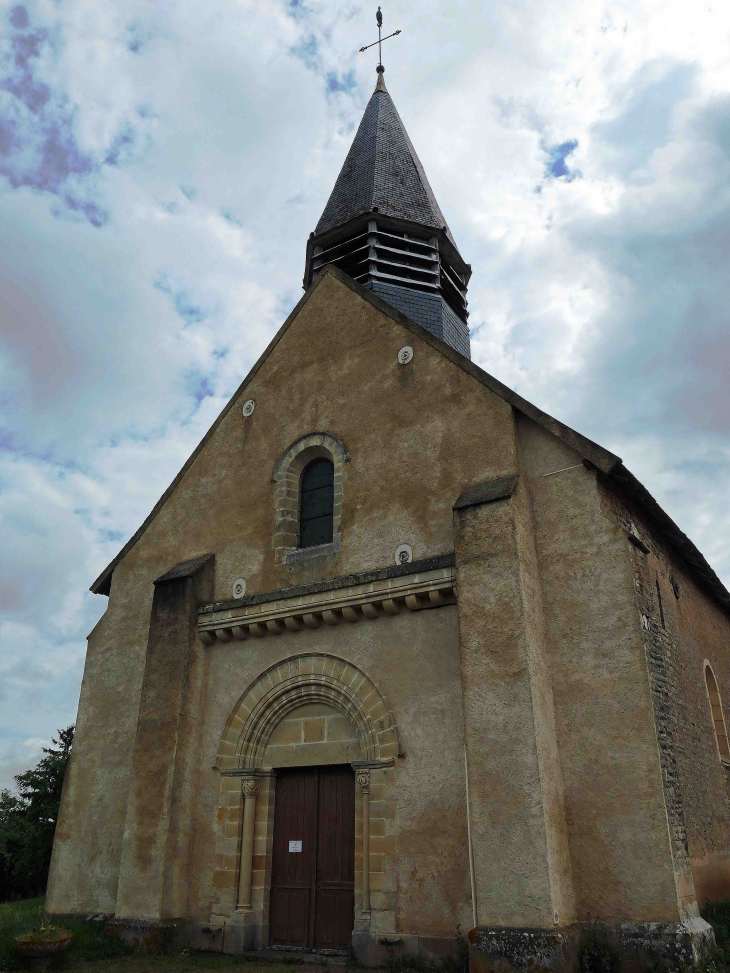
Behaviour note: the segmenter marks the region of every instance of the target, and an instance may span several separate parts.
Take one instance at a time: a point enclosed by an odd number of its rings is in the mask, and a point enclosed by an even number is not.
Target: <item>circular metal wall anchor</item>
[[[246,589],[246,584],[245,579],[239,578],[234,581],[233,586],[233,597],[238,599],[244,596]]]
[[[255,409],[255,401],[252,399],[248,399],[244,404],[242,408],[242,413],[244,417],[250,417],[253,413]]]
[[[395,564],[400,565],[412,562],[413,559],[411,546],[407,544],[400,544],[395,552]]]
[[[398,353],[397,358],[399,364],[404,365],[408,364],[413,358],[414,353],[411,346],[405,346],[400,349]]]

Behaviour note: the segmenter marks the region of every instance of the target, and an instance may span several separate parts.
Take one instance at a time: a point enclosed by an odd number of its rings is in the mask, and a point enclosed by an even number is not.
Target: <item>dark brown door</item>
[[[278,772],[276,787],[270,917],[272,945],[321,949],[339,949],[349,947],[354,920],[354,773],[350,767],[335,766]]]

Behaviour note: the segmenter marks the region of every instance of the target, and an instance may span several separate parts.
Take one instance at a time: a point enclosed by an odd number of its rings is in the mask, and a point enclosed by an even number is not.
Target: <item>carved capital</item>
[[[241,781],[242,793],[245,798],[255,798],[259,795],[260,789],[260,780],[256,777],[244,777]]]
[[[370,784],[370,774],[369,770],[364,769],[356,771],[356,781],[358,785],[363,793],[368,793]]]

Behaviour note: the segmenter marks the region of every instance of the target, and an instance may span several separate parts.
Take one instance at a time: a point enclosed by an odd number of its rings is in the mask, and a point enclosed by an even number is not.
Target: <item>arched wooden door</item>
[[[271,945],[316,949],[346,949],[350,944],[354,921],[354,843],[355,781],[353,769],[347,765],[278,771],[276,784],[270,915]]]

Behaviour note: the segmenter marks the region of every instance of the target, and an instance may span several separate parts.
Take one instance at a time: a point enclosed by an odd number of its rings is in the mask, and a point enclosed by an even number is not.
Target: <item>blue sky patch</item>
[[[319,67],[320,58],[318,42],[315,36],[312,34],[290,49],[290,53],[304,62],[307,67],[313,70]]]
[[[150,33],[143,28],[140,23],[135,21],[127,25],[126,32],[126,46],[129,51],[133,53],[139,53],[146,45],[150,39]]]
[[[134,132],[128,127],[114,137],[104,159],[105,164],[112,165],[118,165],[121,161],[125,161],[130,155],[129,151],[134,144],[135,140]]]
[[[308,8],[304,0],[285,0],[286,13],[291,17],[297,19],[301,19],[311,12],[310,8]]]
[[[577,170],[571,171],[568,167],[566,163],[567,158],[574,152],[578,145],[578,141],[574,139],[554,146],[545,146],[544,149],[548,156],[545,173],[546,177],[551,178],[565,178],[568,182],[581,175]]]
[[[124,532],[116,530],[105,529],[101,529],[98,534],[102,540],[110,542],[119,542],[124,540],[125,536]]]
[[[9,17],[11,25],[16,29],[26,29],[29,25],[29,17],[26,9],[23,5],[19,4],[12,8]]]
[[[92,200],[81,200],[70,194],[65,194],[63,198],[66,205],[71,212],[76,212],[81,214],[94,226],[99,228],[104,226],[109,222],[109,212]]]
[[[345,92],[349,92],[355,89],[357,83],[354,74],[353,69],[339,76],[336,72],[329,72],[327,75],[327,89],[328,93]]]
[[[241,228],[245,225],[242,220],[232,209],[226,209],[220,212],[223,218],[232,225]]]
[[[176,312],[187,325],[201,323],[208,315],[208,310],[193,300],[189,292],[183,288],[175,289],[172,285],[167,275],[163,272],[156,277],[153,282],[153,287],[170,297]]]
[[[212,387],[212,381],[198,370],[194,370],[185,375],[185,386],[187,393],[191,395],[195,400],[196,404],[196,409],[204,399],[214,396],[214,391]]]

